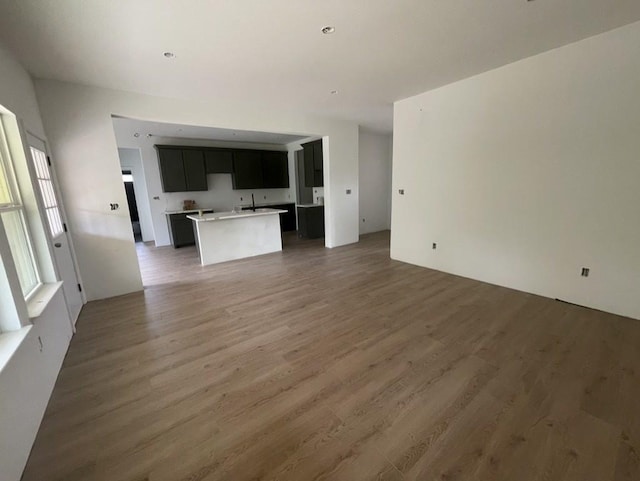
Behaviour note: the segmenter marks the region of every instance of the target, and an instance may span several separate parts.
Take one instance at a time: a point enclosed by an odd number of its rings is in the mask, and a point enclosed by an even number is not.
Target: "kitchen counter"
[[[324,204],[298,204],[297,207],[302,208],[307,208],[320,207],[324,207]]]
[[[215,210],[212,208],[196,208],[198,209],[185,210],[165,211],[164,213],[165,215],[182,214],[196,213],[200,211],[200,210],[205,211],[212,212]]]
[[[201,265],[207,265],[280,251],[282,250],[282,242],[280,226],[280,214],[287,211],[279,209],[260,208],[260,209],[237,212],[221,212],[208,214],[187,216],[193,223]]]
[[[204,222],[218,221],[239,218],[243,218],[261,216],[284,213],[286,214],[287,210],[264,208],[260,208],[255,211],[247,210],[239,212],[232,211],[228,212],[221,212],[206,214],[201,215],[203,216],[192,215],[186,217],[197,223]]]

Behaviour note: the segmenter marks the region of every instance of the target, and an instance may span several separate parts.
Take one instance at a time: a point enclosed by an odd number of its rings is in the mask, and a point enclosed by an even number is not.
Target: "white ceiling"
[[[369,128],[389,131],[392,126],[392,102],[640,19],[640,0],[219,0],[215,1],[191,0],[0,0],[0,40],[8,46],[34,76],[177,98],[212,98],[223,96],[243,104],[302,111],[354,120]],[[322,35],[319,30],[326,25],[336,26],[334,35]],[[163,58],[163,51],[175,51],[176,59]]]
[[[133,119],[114,117],[113,122],[118,145],[129,145],[137,133],[139,139],[145,139],[149,134],[154,138],[158,137],[216,141],[282,145],[306,139],[309,135],[295,135],[241,130],[237,130],[156,122],[145,121]]]

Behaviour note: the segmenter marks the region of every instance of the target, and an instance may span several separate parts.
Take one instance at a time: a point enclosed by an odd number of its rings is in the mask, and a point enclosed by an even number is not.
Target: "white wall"
[[[325,149],[325,194],[327,223],[326,244],[330,248],[358,241],[358,127],[355,123],[262,108],[258,105],[234,105],[221,98],[218,102],[201,102],[162,98],[47,80],[36,80],[36,89],[52,152],[59,162],[59,176],[73,230],[74,239],[82,277],[86,287],[88,299],[104,298],[138,290],[142,287],[127,210],[109,211],[109,202],[115,202],[125,206],[126,198],[121,179],[116,140],[111,119],[111,114],[134,119],[235,129],[296,134],[322,135]],[[149,185],[153,181],[145,171]]]
[[[393,202],[391,256],[396,259],[640,319],[640,187],[640,94],[640,22],[569,45],[394,104]],[[590,278],[579,277],[582,266],[591,268]],[[430,249],[432,242],[438,242],[437,250]],[[406,195],[400,196],[397,189],[405,189]]]
[[[2,481],[18,481],[21,475],[58,374],[71,337],[71,327],[61,289],[40,317],[36,319],[27,336],[6,366],[0,372],[0,470]],[[12,111],[23,123],[25,128],[39,137],[45,137],[31,79],[23,68],[0,45],[0,104]]]
[[[392,135],[369,132],[361,129],[359,137],[359,177],[360,193],[359,198],[360,224],[359,233],[364,234],[390,229],[391,215]]]
[[[118,128],[118,123],[114,122],[116,137],[119,146],[136,146],[136,151],[140,153],[147,181],[146,189],[148,193],[146,205],[139,207],[139,211],[144,210],[152,225],[155,236],[150,239],[143,238],[145,241],[155,239],[156,246],[170,245],[170,241],[165,211],[182,210],[183,200],[188,199],[195,200],[199,206],[220,211],[230,211],[235,205],[251,204],[251,196],[253,192],[256,203],[279,202],[295,202],[295,171],[290,170],[290,189],[233,190],[231,174],[208,174],[209,191],[195,192],[166,193],[162,191],[157,152],[154,145],[204,146],[209,147],[244,148],[285,151],[287,147],[268,144],[211,141],[154,136],[150,138],[128,136]]]
[[[134,193],[136,200],[142,240],[145,242],[154,240],[154,229],[151,216],[151,212],[149,203],[150,199],[148,193],[146,180],[140,150],[136,148],[118,148],[118,153],[122,170],[130,170],[134,180]]]

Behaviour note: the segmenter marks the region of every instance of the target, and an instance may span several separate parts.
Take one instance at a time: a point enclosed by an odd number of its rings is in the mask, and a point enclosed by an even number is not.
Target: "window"
[[[25,210],[20,198],[12,165],[10,160],[9,151],[3,126],[0,121],[0,219],[4,228],[18,276],[23,295],[27,298],[40,286],[41,281],[34,251],[25,219]]]
[[[53,239],[64,232],[63,224],[53,184],[46,154],[40,150],[30,146],[31,153],[34,163],[36,176],[42,197],[50,231]]]

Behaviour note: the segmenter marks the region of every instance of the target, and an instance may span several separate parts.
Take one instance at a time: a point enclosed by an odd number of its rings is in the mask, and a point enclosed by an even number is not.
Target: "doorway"
[[[138,243],[143,241],[137,204],[134,187],[134,179],[131,170],[122,170],[122,176],[126,194],[132,228],[135,242]]]

